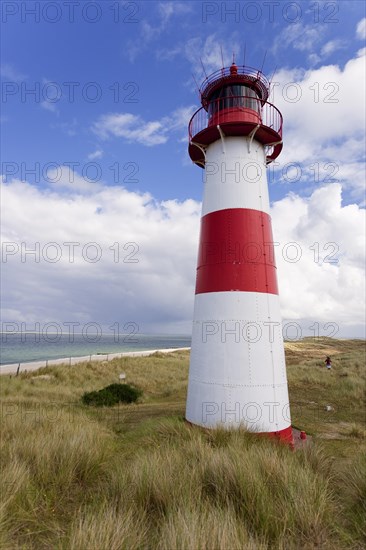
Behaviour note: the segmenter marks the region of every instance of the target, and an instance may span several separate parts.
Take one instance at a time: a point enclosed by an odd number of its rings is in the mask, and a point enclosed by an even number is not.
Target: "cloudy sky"
[[[364,196],[365,46],[366,21],[363,1],[303,2],[119,2],[3,1],[2,8],[2,163],[2,329],[8,323],[25,323],[28,328],[49,323],[99,323],[106,332],[113,324],[137,323],[140,332],[190,334],[204,171],[192,164],[187,153],[187,126],[191,115],[200,106],[195,81],[200,83],[206,74],[221,67],[221,48],[226,66],[231,63],[233,52],[238,63],[260,68],[272,79],[271,99],[284,116],[284,149],[268,174],[282,313],[291,338],[301,326],[301,335],[364,336]]]

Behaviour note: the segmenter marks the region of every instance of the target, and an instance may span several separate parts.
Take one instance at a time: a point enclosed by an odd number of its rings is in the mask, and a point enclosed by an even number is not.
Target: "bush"
[[[128,384],[124,384],[114,383],[98,391],[87,392],[83,394],[82,399],[83,403],[87,405],[98,406],[112,406],[121,402],[128,403],[136,402],[138,398],[142,395],[142,390]]]

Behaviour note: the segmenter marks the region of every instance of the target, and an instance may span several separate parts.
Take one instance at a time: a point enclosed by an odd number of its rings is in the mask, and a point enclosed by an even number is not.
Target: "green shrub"
[[[84,404],[100,407],[105,406],[112,406],[121,402],[128,403],[136,402],[138,398],[142,395],[142,391],[138,388],[127,384],[114,383],[98,391],[87,392],[83,394],[82,399]]]

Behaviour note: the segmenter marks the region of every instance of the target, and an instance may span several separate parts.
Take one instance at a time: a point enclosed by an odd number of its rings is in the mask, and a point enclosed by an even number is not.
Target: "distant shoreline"
[[[100,361],[109,361],[116,358],[148,356],[158,352],[161,353],[171,353],[177,351],[181,351],[190,350],[190,347],[185,347],[181,348],[170,348],[147,350],[115,353],[99,354],[92,354],[79,357],[61,358],[27,362],[23,362],[10,364],[5,364],[0,366],[0,375],[9,374],[14,374],[23,372],[34,371],[48,366],[67,365],[72,366],[87,361],[95,362]]]

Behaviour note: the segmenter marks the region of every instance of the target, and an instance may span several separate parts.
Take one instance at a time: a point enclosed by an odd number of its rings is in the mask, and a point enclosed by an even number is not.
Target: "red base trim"
[[[290,426],[282,430],[275,432],[261,433],[258,435],[268,436],[266,437],[274,438],[281,442],[289,445],[291,449],[294,449],[294,441],[292,427],[290,424]]]
[[[271,219],[268,214],[254,209],[236,208],[214,211],[202,217],[201,224],[200,243],[199,248],[196,286],[196,294],[209,292],[238,291],[256,292],[278,294],[277,280],[271,224]]]
[[[264,437],[268,437],[272,439],[276,439],[280,442],[289,446],[291,450],[294,450],[295,448],[293,433],[292,426],[290,426],[282,430],[275,432],[251,432],[257,435]],[[199,425],[197,425],[189,421],[185,417],[184,421],[192,427],[199,427],[204,429],[208,429],[210,428],[205,428]]]

